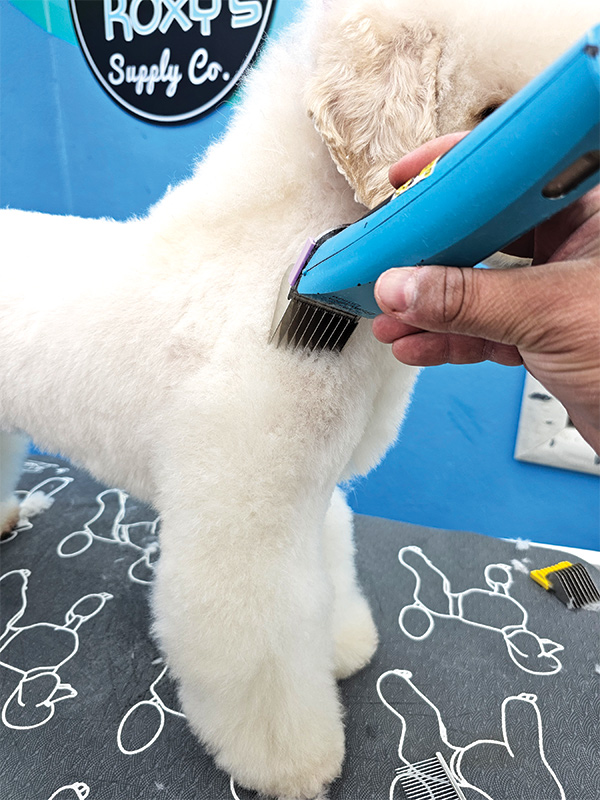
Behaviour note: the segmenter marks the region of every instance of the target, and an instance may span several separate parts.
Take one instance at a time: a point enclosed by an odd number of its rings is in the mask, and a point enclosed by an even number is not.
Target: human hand
[[[573,423],[595,450],[600,453],[600,186],[596,188],[506,249],[506,253],[533,258],[532,266],[508,269],[479,269],[433,266],[399,268],[386,271],[377,282],[374,295],[384,314],[373,321],[373,332],[380,341],[391,345],[395,358],[404,363],[421,366],[474,363],[487,360],[506,365],[523,365],[565,406]],[[465,133],[440,137],[404,157],[390,169],[390,181],[397,187],[416,174],[435,157],[449,150]]]

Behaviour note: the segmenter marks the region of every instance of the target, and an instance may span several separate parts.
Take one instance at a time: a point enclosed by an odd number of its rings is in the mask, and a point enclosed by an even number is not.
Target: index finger
[[[467,135],[468,131],[443,135],[425,143],[415,150],[406,155],[389,169],[389,180],[396,189],[411,178],[416,176],[420,171],[432,161],[449,150]]]

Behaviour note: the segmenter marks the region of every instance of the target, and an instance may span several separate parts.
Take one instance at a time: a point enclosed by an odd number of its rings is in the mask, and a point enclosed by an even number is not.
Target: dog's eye
[[[489,104],[479,111],[475,113],[475,118],[478,123],[482,121],[489,116],[503,104],[499,102]]]

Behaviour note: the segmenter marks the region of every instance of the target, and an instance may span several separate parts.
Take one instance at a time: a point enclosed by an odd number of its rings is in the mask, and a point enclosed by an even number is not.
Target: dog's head
[[[597,12],[590,0],[577,0],[566,11],[562,0],[534,0],[526,4],[518,0],[309,0],[322,6],[314,75],[309,83],[306,100],[309,112],[335,163],[354,189],[358,200],[371,208],[391,192],[387,176],[390,165],[422,143],[441,134],[471,128],[535,76],[594,23]]]

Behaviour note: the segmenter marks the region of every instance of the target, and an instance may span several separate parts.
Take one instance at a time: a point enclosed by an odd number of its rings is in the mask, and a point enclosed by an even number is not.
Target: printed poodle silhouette
[[[542,720],[535,695],[523,693],[505,698],[500,711],[502,736],[501,740],[479,739],[466,746],[456,746],[451,743],[440,711],[414,683],[412,673],[406,670],[395,669],[382,673],[377,682],[377,692],[383,704],[401,721],[402,727],[398,749],[399,760],[406,766],[427,758],[438,752],[443,755],[458,786],[472,791],[478,797],[488,800],[502,800],[506,798],[543,798],[547,800],[565,800],[565,792],[559,780],[549,764],[544,753]],[[384,681],[395,678],[394,697],[399,708],[410,708],[410,714],[406,717],[384,697],[382,686]],[[422,800],[436,800],[435,786],[424,772],[420,777]],[[426,738],[411,731],[411,726],[417,718],[421,723],[424,718],[430,720],[431,728]],[[399,800],[403,795],[398,774],[390,785],[389,800]],[[399,690],[402,697],[401,703],[397,698]],[[428,752],[422,750],[425,741]]]
[[[398,556],[401,564],[414,574],[416,580],[412,602],[401,609],[399,616],[399,625],[405,635],[416,641],[421,641],[431,634],[435,626],[435,618],[457,619],[465,624],[494,631],[503,637],[509,656],[518,667],[529,674],[540,675],[554,675],[562,669],[562,664],[555,654],[565,649],[561,645],[547,638],[542,638],[527,628],[528,616],[526,609],[509,594],[513,583],[512,568],[508,565],[500,563],[487,565],[483,573],[489,589],[471,588],[461,592],[452,592],[450,582],[446,575],[427,558],[419,546],[410,545],[401,549]]]
[[[22,474],[40,474],[50,469],[54,471],[55,475],[60,475],[70,471],[70,467],[62,467],[56,463],[44,461],[39,461],[34,459],[30,459],[24,462],[22,470]]]
[[[166,713],[186,720],[185,714],[172,708],[165,699],[164,694],[165,687],[158,687],[166,676],[168,668],[165,666],[150,687],[151,699],[138,702],[127,711],[120,723],[117,735],[117,743],[120,751],[125,755],[135,755],[150,748],[156,742],[163,730],[166,719]],[[230,777],[229,785],[233,800],[242,800],[247,796],[255,797],[255,793],[240,789],[236,787],[233,777]],[[137,737],[138,742],[135,746],[131,746]],[[154,717],[150,726],[149,716]]]
[[[129,568],[128,575],[131,581],[141,584],[151,584],[154,573],[154,565],[158,558],[159,550],[157,535],[158,517],[152,521],[145,521],[122,525],[126,512],[128,494],[118,489],[107,489],[97,495],[98,512],[85,524],[82,530],[72,532],[63,538],[57,547],[58,555],[63,558],[71,558],[82,554],[96,541],[108,542],[133,550],[139,557]]]
[[[166,713],[186,720],[185,714],[169,706],[164,696],[164,687],[158,687],[166,676],[168,668],[165,666],[150,687],[151,699],[139,701],[127,711],[120,723],[117,735],[117,743],[120,751],[125,755],[135,755],[150,748],[156,742],[163,730],[166,719]],[[238,788],[235,783],[234,779],[230,776],[229,787],[233,800],[242,800],[256,797],[254,792]],[[136,746],[131,746],[136,737],[139,741]],[[154,718],[151,726],[149,722],[150,715]]]
[[[90,791],[90,787],[86,784],[82,782],[78,782],[70,785],[64,786],[55,791],[48,800],[85,800],[88,798]]]
[[[59,674],[59,669],[76,654],[79,648],[79,627],[100,612],[112,595],[104,592],[89,594],[76,601],[66,613],[64,625],[42,622],[28,626],[18,627],[17,623],[25,612],[27,605],[27,590],[30,571],[23,569],[9,572],[0,577],[0,591],[3,597],[3,612],[6,616],[0,640],[0,666],[20,675],[19,682],[4,704],[1,716],[2,721],[7,727],[15,729],[30,729],[43,725],[54,716],[56,703],[76,696],[77,692],[70,684],[62,683]],[[4,612],[5,600],[8,606]]]
[[[256,793],[248,790],[238,788],[235,783],[235,782],[232,776],[230,779],[230,790],[233,800],[255,800],[256,796]]]
[[[169,687],[158,688],[161,681],[165,678],[167,671],[166,665],[151,685],[149,690],[152,697],[150,700],[142,700],[130,708],[124,716],[118,728],[117,739],[119,750],[126,755],[131,755],[139,753],[151,747],[161,734],[165,724],[165,714],[170,714],[177,717],[185,719],[185,715],[169,706],[163,696]],[[140,739],[141,743],[134,747],[123,742],[132,742],[136,738]],[[149,716],[153,717],[152,726],[149,728]]]

